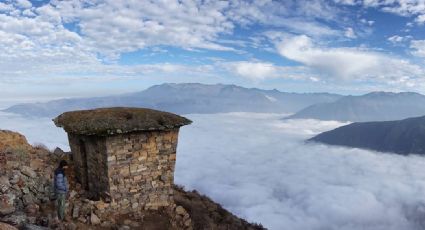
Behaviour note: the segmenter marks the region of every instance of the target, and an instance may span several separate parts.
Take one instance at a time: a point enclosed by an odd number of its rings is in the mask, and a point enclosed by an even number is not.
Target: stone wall
[[[173,185],[177,143],[178,139],[178,128],[170,131],[154,131],[123,134],[106,137],[106,144],[109,182],[112,201],[109,207],[122,213],[129,212],[136,212],[143,209],[156,209],[160,207],[167,206],[173,203]]]

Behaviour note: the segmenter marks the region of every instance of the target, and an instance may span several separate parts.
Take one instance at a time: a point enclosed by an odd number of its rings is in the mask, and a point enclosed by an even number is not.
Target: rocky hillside
[[[419,117],[395,121],[373,122],[355,123],[322,133],[309,140],[327,144],[368,149],[383,152],[390,152],[400,154],[425,154],[425,116]]]
[[[0,230],[29,229],[35,230],[52,229],[142,229],[151,230],[172,229],[231,229],[245,229],[249,230],[264,229],[261,225],[251,224],[235,216],[207,197],[200,195],[197,191],[188,192],[179,187],[175,186],[175,204],[168,208],[154,211],[146,211],[141,217],[135,217],[130,214],[118,216],[104,216],[109,204],[104,201],[94,201],[87,199],[80,185],[73,180],[72,166],[67,172],[70,182],[70,191],[68,202],[66,222],[61,223],[55,218],[54,203],[51,199],[52,195],[51,183],[55,166],[60,159],[65,159],[69,160],[66,154],[59,150],[51,152],[42,146],[33,147],[27,143],[24,136],[10,131],[0,131]]]

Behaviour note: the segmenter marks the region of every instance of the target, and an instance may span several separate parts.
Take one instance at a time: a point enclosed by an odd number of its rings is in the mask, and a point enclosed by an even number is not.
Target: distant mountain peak
[[[21,104],[13,106],[5,110],[7,112],[17,113],[22,115],[33,116],[54,117],[64,112],[72,110],[90,109],[104,107],[140,107],[149,108],[171,112],[179,114],[198,113],[221,113],[230,112],[293,113],[312,104],[335,101],[341,97],[340,95],[320,94],[305,94],[291,93],[253,88],[245,88],[237,85],[215,84],[187,83],[166,83],[153,86],[143,91],[114,96],[91,98],[65,99],[52,101],[45,103]]]
[[[387,97],[396,96],[402,96],[417,95],[415,96],[421,95],[421,94],[414,92],[394,92],[378,91],[374,91],[376,92],[371,92],[364,95],[362,95],[366,97],[371,96],[378,96],[382,97],[389,96]]]
[[[425,115],[425,96],[421,94],[413,92],[401,92],[397,93],[391,92],[384,92],[372,92],[364,95],[356,96],[345,96],[333,102],[313,105],[299,111],[293,115],[288,117],[291,119],[312,119],[327,120],[350,121],[356,122],[369,121],[384,121],[402,119],[410,117],[415,117]]]
[[[391,152],[401,154],[420,154],[425,155],[425,116],[409,118],[406,119],[391,121],[353,123],[333,130],[322,133],[310,139],[310,141],[320,142],[331,145],[336,145],[359,148],[368,149],[383,152]]]

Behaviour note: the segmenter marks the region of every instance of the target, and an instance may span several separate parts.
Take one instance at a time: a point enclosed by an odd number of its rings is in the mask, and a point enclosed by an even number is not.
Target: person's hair
[[[59,164],[59,168],[63,168],[63,167],[68,165],[67,161],[65,160],[61,160]]]

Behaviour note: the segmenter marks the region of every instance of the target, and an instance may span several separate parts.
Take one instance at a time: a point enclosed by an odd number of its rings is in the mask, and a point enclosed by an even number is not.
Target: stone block
[[[112,155],[113,156],[108,156],[107,159],[108,162],[111,162],[116,161],[116,156]]]
[[[129,176],[130,174],[130,168],[128,167],[125,167],[121,168],[119,172],[121,174],[119,175],[125,176]]]
[[[170,154],[169,156],[169,160],[174,161],[176,160],[176,154],[174,153],[175,154]]]
[[[27,166],[22,166],[21,170],[20,170],[22,174],[27,176],[31,178],[35,178],[37,176],[35,171],[31,168]]]

